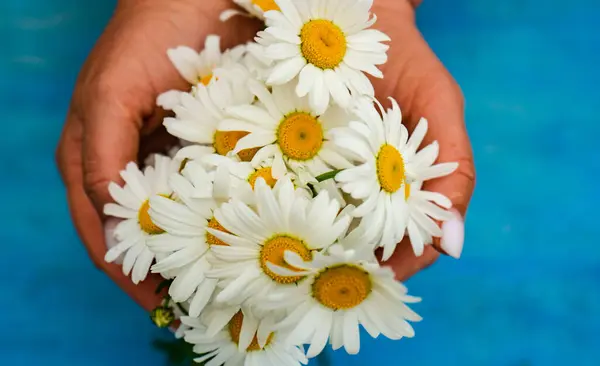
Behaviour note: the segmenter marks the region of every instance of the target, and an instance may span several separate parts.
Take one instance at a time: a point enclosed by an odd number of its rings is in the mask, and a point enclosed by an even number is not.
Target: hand
[[[437,237],[432,246],[426,246],[422,256],[416,257],[407,238],[401,242],[393,256],[386,263],[392,266],[399,280],[405,280],[419,271],[435,262],[441,252],[457,257],[461,254],[464,237],[464,217],[475,185],[475,174],[472,153],[464,122],[464,104],[462,94],[459,87],[429,47],[416,27],[413,6],[420,1],[375,0],[372,12],[379,16],[375,27],[390,36],[392,40],[388,54],[388,62],[381,68],[385,79],[372,79],[378,99],[384,102],[388,96],[394,97],[400,105],[407,127],[411,130],[422,116],[429,120],[429,130],[423,144],[428,144],[437,139],[440,145],[439,162],[459,162],[458,170],[451,175],[426,182],[424,189],[442,193],[452,201],[455,219],[444,223],[442,227],[445,236],[440,241]]]
[[[77,230],[95,265],[104,271],[141,305],[149,311],[159,304],[160,299],[154,292],[161,278],[151,277],[137,286],[123,274],[119,265],[105,263],[106,246],[101,214],[104,204],[111,201],[107,188],[110,181],[120,182],[119,172],[130,161],[137,161],[140,147],[165,146],[169,141],[166,133],[160,129],[163,113],[155,107],[157,94],[170,89],[185,89],[190,87],[178,74],[166,56],[167,49],[181,45],[199,49],[209,33],[221,35],[223,49],[248,41],[256,33],[259,23],[238,16],[224,24],[219,21],[219,13],[232,5],[228,0],[199,1],[195,0],[121,0],[113,17],[91,53],[79,76],[57,152],[58,166],[67,188],[70,211]]]

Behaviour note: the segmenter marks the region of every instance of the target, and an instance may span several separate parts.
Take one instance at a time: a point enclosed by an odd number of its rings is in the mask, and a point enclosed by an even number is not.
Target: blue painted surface
[[[419,13],[419,24],[430,44],[461,84],[467,100],[467,117],[478,169],[478,187],[469,213],[466,249],[460,263],[446,259],[409,282],[411,290],[425,299],[417,308],[426,320],[416,326],[418,336],[413,340],[365,342],[361,356],[351,357],[335,352],[334,365],[363,365],[368,364],[469,366],[600,365],[600,248],[597,244],[600,162],[596,139],[600,136],[599,90],[600,40],[600,2],[593,0],[570,2],[535,0],[482,1],[478,0],[426,1]],[[91,265],[70,224],[53,155],[77,71],[111,13],[114,1],[85,1],[71,0],[37,1],[3,0],[0,4],[0,102],[5,130],[0,139],[2,187],[0,275],[4,280],[0,297],[3,307],[0,338],[0,365],[9,365],[163,365],[165,360],[150,347],[151,340],[166,335],[153,329],[143,312]]]

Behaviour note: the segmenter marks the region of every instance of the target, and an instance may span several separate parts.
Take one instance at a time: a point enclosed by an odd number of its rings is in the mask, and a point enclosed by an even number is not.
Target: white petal
[[[184,46],[181,46],[174,49],[167,50],[167,54],[169,58],[183,78],[187,80],[191,84],[196,84],[198,80],[198,72],[196,68],[196,63],[199,57],[198,53],[192,49]]]
[[[298,56],[300,56],[300,48],[298,45],[289,43],[277,43],[266,47],[265,52],[265,56],[271,59],[276,60],[282,60]]]
[[[267,81],[267,84],[277,85],[281,85],[286,83],[292,80],[302,69],[306,65],[306,60],[301,57],[295,57],[279,63],[273,68],[273,69]]]
[[[324,70],[324,78],[325,84],[329,90],[332,97],[337,104],[343,108],[347,108],[351,102],[351,98],[350,93],[348,89],[342,82],[342,81],[336,72],[332,70]]]
[[[324,81],[324,77],[322,72],[317,72],[315,76],[313,87],[309,94],[309,102],[311,107],[315,113],[319,115],[325,112],[329,104],[330,94]]]
[[[132,210],[113,203],[109,203],[104,205],[104,214],[115,217],[127,219],[137,219],[138,212]]]
[[[358,325],[358,317],[355,311],[348,311],[344,314],[343,327],[343,331],[344,347],[348,354],[358,354],[360,347],[360,337]]]
[[[302,26],[302,21],[295,6],[293,2],[289,0],[277,0],[276,2],[279,7],[282,14],[287,18],[291,25],[298,29]]]
[[[307,95],[313,87],[315,80],[318,76],[321,71],[313,65],[308,63],[304,66],[299,75],[299,80],[295,90],[298,97],[303,97]]]

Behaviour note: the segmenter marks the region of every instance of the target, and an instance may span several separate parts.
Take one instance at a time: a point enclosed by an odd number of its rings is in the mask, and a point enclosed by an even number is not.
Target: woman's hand
[[[429,47],[416,27],[413,6],[420,1],[375,0],[372,12],[379,17],[375,27],[390,36],[392,40],[387,63],[381,68],[385,79],[373,79],[377,97],[383,104],[388,96],[395,98],[402,109],[405,121],[410,131],[422,116],[429,120],[429,130],[423,144],[438,140],[440,147],[439,162],[459,162],[458,170],[451,175],[426,182],[424,189],[440,192],[448,197],[453,202],[455,219],[443,224],[444,238],[435,241],[433,246],[426,246],[422,257],[416,257],[410,244],[406,238],[397,248],[395,253],[386,264],[390,264],[394,268],[398,279],[404,280],[433,263],[441,251],[458,259],[462,251],[464,236],[464,217],[475,185],[475,175],[472,152],[464,121],[464,104],[462,94],[459,87]]]
[[[160,128],[163,115],[156,107],[156,95],[170,89],[189,87],[172,65],[166,55],[168,49],[182,44],[199,50],[208,34],[221,35],[223,49],[251,40],[260,23],[239,16],[225,23],[219,22],[219,13],[232,5],[229,0],[121,0],[113,17],[88,58],[79,76],[57,152],[58,165],[67,189],[70,212],[78,232],[96,266],[103,270],[142,306],[149,311],[161,301],[154,292],[160,279],[153,276],[137,286],[122,273],[120,266],[104,262],[106,247],[101,215],[104,204],[111,201],[107,188],[110,181],[120,181],[119,172],[130,161],[137,161],[140,147],[147,148],[152,145],[164,146],[169,140]]]

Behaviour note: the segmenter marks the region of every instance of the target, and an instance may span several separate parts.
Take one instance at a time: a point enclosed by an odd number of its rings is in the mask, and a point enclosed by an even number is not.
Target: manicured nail
[[[118,244],[117,240],[114,236],[114,230],[121,220],[114,218],[109,218],[104,222],[105,243],[106,241],[107,250],[109,250]],[[121,265],[123,259],[122,257],[117,259],[114,263]]]
[[[451,211],[454,217],[452,219],[445,221],[442,225],[442,232],[443,234],[440,243],[441,248],[449,255],[459,260],[463,249],[464,239],[464,220],[458,211],[454,207]]]

